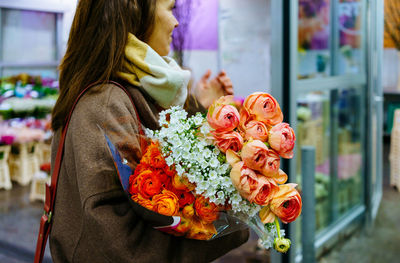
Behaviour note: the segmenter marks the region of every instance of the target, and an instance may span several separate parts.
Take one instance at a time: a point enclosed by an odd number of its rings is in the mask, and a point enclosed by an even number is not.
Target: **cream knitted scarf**
[[[162,57],[155,52],[149,45],[141,41],[137,38],[133,34],[129,33],[128,40],[125,50],[125,57],[123,63],[123,70],[117,75],[124,80],[136,86],[140,86],[162,107],[166,109],[167,108],[178,105],[182,106],[185,102],[188,94],[187,89],[191,74],[189,70],[182,70],[176,62],[171,57]]]

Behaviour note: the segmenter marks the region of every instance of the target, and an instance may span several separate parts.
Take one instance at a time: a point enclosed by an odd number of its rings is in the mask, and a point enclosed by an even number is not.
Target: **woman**
[[[63,160],[61,165],[50,239],[50,248],[54,262],[209,262],[245,242],[248,237],[248,231],[239,231],[212,241],[202,241],[179,238],[161,232],[151,227],[159,220],[160,225],[171,218],[144,212],[131,204],[122,189],[110,154],[107,149],[102,130],[106,132],[125,154],[134,169],[141,156],[138,132],[138,123],[134,108],[126,94],[114,84],[99,84],[83,96],[74,110],[67,133]],[[169,52],[172,30],[179,25],[172,13],[174,0],[80,0],[76,12],[72,26],[66,54],[61,65],[60,84],[60,96],[53,112],[52,126],[55,132],[52,148],[52,156],[53,164],[65,118],[68,114],[78,94],[91,83],[115,80],[121,83],[127,88],[133,99],[142,125],[151,129],[158,129],[157,116],[159,111],[172,105],[182,105],[188,97],[186,86],[190,77],[189,73],[180,69],[172,60],[165,57]],[[225,93],[220,86],[217,91],[214,86],[202,89],[201,96],[218,96]],[[195,105],[190,95],[188,105]]]

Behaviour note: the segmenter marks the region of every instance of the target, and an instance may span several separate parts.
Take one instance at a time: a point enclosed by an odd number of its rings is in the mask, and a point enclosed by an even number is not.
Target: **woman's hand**
[[[222,96],[229,95],[233,95],[233,88],[231,80],[227,75],[225,71],[223,70],[214,78],[210,80],[210,77],[212,73],[211,70],[207,70],[207,71],[202,77],[195,87],[194,94],[196,98],[200,103],[203,107],[208,108],[214,101]]]

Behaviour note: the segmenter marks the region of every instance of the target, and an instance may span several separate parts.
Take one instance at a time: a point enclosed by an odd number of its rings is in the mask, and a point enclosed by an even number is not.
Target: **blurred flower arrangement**
[[[38,142],[47,140],[51,138],[52,134],[50,126],[50,118],[42,119],[36,119],[31,117],[26,119],[13,119],[0,122],[0,144],[5,145],[3,144],[10,145],[14,143],[25,143],[34,141]]]
[[[330,0],[299,0],[299,23],[298,34],[299,48],[303,50],[322,50],[328,48],[329,34],[329,22],[330,18],[329,11]]]
[[[0,115],[5,119],[30,117],[31,116],[39,118],[44,118],[49,113],[50,113],[55,104],[58,95],[58,82],[49,78],[42,78],[39,76],[33,76],[23,73],[18,75],[0,79]]]
[[[361,2],[357,1],[348,2],[342,0],[339,6],[340,10],[339,11],[339,19],[340,41],[340,47],[348,46],[351,48],[360,48],[361,34],[360,30],[361,28],[361,9],[362,7]]]

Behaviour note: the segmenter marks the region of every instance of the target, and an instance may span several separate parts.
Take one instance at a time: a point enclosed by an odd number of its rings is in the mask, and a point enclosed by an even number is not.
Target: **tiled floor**
[[[388,179],[389,171],[387,159],[388,147],[385,147],[384,162],[384,194],[381,206],[378,213],[377,219],[373,227],[367,231],[361,231],[352,236],[349,240],[338,245],[328,254],[318,261],[322,263],[333,263],[337,262],[344,263],[361,262],[365,263],[396,262],[400,262],[400,193],[388,186]],[[37,235],[39,220],[42,214],[43,203],[39,202],[29,203],[29,187],[22,187],[14,184],[11,191],[0,190],[0,263],[17,263],[32,262],[33,258]],[[223,257],[212,263],[265,263],[270,262],[268,252],[256,250],[256,238],[253,234],[248,242],[238,249],[232,251]],[[49,250],[47,247],[45,262],[51,262]]]
[[[9,191],[0,190],[0,262],[32,262],[33,260],[39,224],[39,220],[43,212],[43,203],[39,202],[30,203],[29,198],[30,186],[22,187],[16,184],[13,184],[13,189]],[[4,257],[16,259],[13,261],[7,260],[3,260]],[[48,250],[46,252],[46,257],[50,260],[50,254]]]

